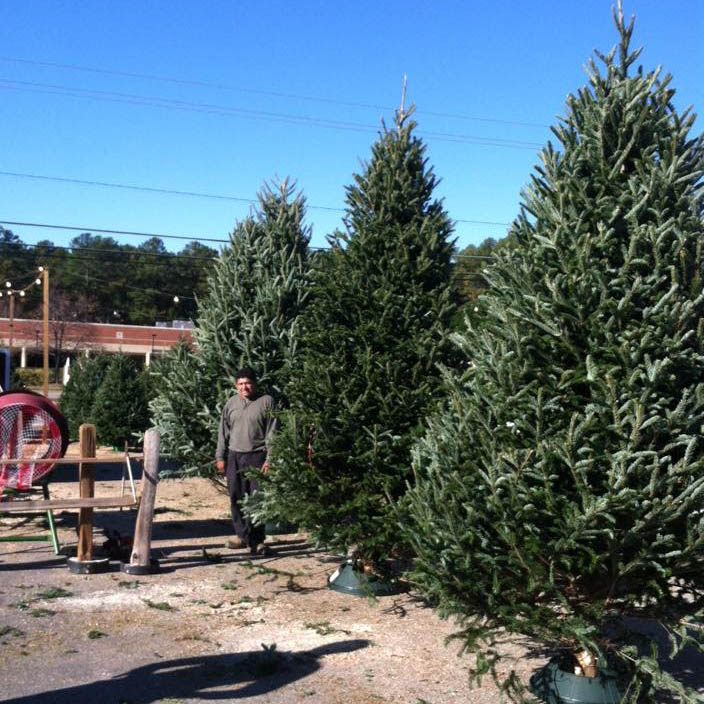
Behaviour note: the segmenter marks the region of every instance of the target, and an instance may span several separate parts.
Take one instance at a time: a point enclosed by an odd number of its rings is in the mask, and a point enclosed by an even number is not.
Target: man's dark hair
[[[236,381],[242,378],[249,378],[252,382],[256,382],[257,378],[256,374],[253,369],[248,367],[244,367],[236,372],[235,377]]]

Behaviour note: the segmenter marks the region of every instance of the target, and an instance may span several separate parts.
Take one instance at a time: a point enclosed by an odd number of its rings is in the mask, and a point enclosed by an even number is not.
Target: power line
[[[159,193],[169,195],[178,195],[211,199],[227,200],[254,203],[259,202],[254,199],[248,199],[240,197],[160,188],[69,178],[0,170],[0,175],[18,178],[23,178],[70,183],[78,185],[85,185]],[[41,225],[34,223],[13,222],[0,220],[6,224],[59,229],[80,230],[106,233],[178,239],[219,242],[230,242],[228,240],[213,238],[189,236],[165,235],[157,235],[150,233],[111,230],[98,228],[85,228],[55,225]],[[501,226],[507,226],[512,223],[505,222],[455,218],[453,222]],[[325,206],[318,206],[306,204],[306,209],[312,209],[342,212],[347,212],[344,208]]]
[[[187,261],[203,268],[198,274],[202,275],[208,263],[213,264],[218,258],[192,256],[166,253],[145,252],[137,250],[127,250],[60,246],[52,244],[46,248],[50,251],[41,252],[41,260],[50,259],[62,259],[66,261],[61,255],[62,250],[70,252],[70,261],[79,260],[103,262],[113,264],[129,265],[129,262],[120,262],[102,257],[91,255],[98,254],[118,255],[129,259],[132,255],[143,256],[160,257],[161,260],[149,262],[150,266],[171,266],[174,259]],[[494,260],[495,256],[487,255],[470,255],[457,253],[451,256],[456,264],[458,260]],[[25,248],[39,248],[45,245],[31,244],[20,243],[3,243],[0,248],[15,247],[19,249]],[[456,278],[458,280],[466,280],[465,277],[483,277],[482,272],[467,272]],[[78,278],[84,275],[79,272],[63,272]],[[61,250],[57,252],[52,250]]]
[[[166,297],[172,298],[176,297],[182,299],[196,300],[195,297],[177,293],[170,293],[160,290],[136,286],[122,282],[100,278],[81,272],[74,276],[79,279],[88,279],[111,285],[113,288],[116,284],[121,288],[126,288],[156,295]],[[22,290],[26,290],[35,284],[36,273],[30,282]],[[0,287],[0,293],[4,293],[4,289]],[[107,287],[100,287],[107,291]],[[23,279],[26,277],[19,277]]]
[[[123,288],[127,288],[131,289],[163,296],[183,298],[191,300],[196,300],[195,297],[179,294],[168,293],[154,289],[133,286],[122,282],[118,285]],[[84,274],[79,275],[84,278],[114,285],[114,281],[104,279]]]
[[[153,96],[143,96],[96,90],[79,89],[47,84],[0,79],[0,83],[3,88],[44,94],[84,98],[142,106],[157,107],[202,113],[249,117],[293,124],[303,124],[343,130],[365,132],[376,132],[379,128],[370,125],[302,116],[291,115],[224,106],[192,103]]]
[[[452,256],[456,259],[478,259],[493,260],[494,258],[493,256],[479,255],[468,255],[459,253]]]
[[[375,125],[313,117],[302,115],[294,115],[205,103],[198,103],[161,97],[91,89],[83,89],[60,85],[0,78],[0,87],[23,90],[45,94],[84,98],[96,100],[187,111],[246,117],[282,122],[337,129],[376,133],[380,129]],[[488,138],[475,135],[468,135],[418,130],[418,134],[439,140],[489,146],[534,150],[541,147],[541,143],[499,138]]]
[[[149,264],[169,265],[174,259],[192,262],[212,262],[217,261],[218,257],[209,257],[174,254],[167,252],[158,253],[134,249],[125,250],[112,248],[108,249],[77,246],[69,246],[34,244],[19,242],[15,243],[0,243],[1,248],[11,247],[22,248],[47,248],[50,252],[43,252],[41,256],[57,256],[52,250],[69,251],[71,255],[81,259],[97,259],[84,255],[93,253],[114,254],[122,256],[158,257],[164,261],[154,261]],[[102,262],[103,258],[98,257]]]
[[[71,258],[102,261],[111,261],[100,257],[89,256],[95,253],[117,255],[126,257],[141,256],[160,257],[164,261],[154,261],[149,264],[156,265],[170,265],[173,259],[194,262],[200,261],[212,263],[218,261],[218,257],[206,257],[150,252],[133,249],[128,250],[99,248],[75,246],[45,245],[19,242],[15,243],[1,243],[0,248],[15,247],[19,249],[47,247],[49,251],[41,253],[41,257],[56,258],[57,254],[53,250],[67,251],[71,253]],[[493,260],[495,256],[487,255],[472,255],[457,253],[452,255],[453,259],[468,259]],[[324,248],[311,248],[315,250]],[[8,223],[3,221],[4,225]]]
[[[341,100],[316,96],[311,96],[275,91],[248,88],[226,84],[138,73],[35,60],[12,57],[0,57],[0,61],[14,63],[55,68],[99,74],[142,79],[180,85],[188,85],[200,87],[213,88],[256,95],[261,95],[329,104],[333,104],[394,112],[395,108],[375,104]],[[417,110],[417,113],[470,121],[489,122],[501,124],[545,128],[549,128],[546,124],[531,122],[482,117],[444,112],[437,112],[426,110]]]
[[[84,185],[159,193],[163,194],[242,202],[253,204],[258,203],[257,199],[217,194],[151,187],[89,180],[26,173],[22,172],[0,171],[0,175],[21,178],[61,182]],[[344,212],[343,208],[310,205],[306,204],[306,208],[322,210]],[[203,238],[192,238],[204,240],[222,242],[226,240]],[[190,237],[180,236],[179,239],[191,239]],[[134,234],[141,235],[145,233],[126,233],[120,234]]]
[[[9,220],[0,220],[0,224],[16,226],[32,227],[87,232],[95,232],[103,234],[114,234],[135,236],[164,239],[174,239],[196,241],[203,241],[223,243],[229,243],[230,239],[221,239],[191,236],[177,235],[169,235],[112,229],[77,226],[72,226],[53,224],[11,221]],[[55,180],[49,177],[44,177],[50,180]],[[6,174],[6,172],[0,172],[0,174]]]
[[[57,260],[66,263],[78,261],[100,262],[116,266],[127,267],[136,262],[129,260],[128,252],[123,255],[117,250],[102,250],[109,256],[93,256],[78,249],[78,251],[74,250],[67,257],[64,253],[59,251],[43,252],[37,255],[39,261],[43,263],[46,259],[50,261]],[[209,260],[205,260],[192,262],[193,267],[190,271],[199,276],[203,275],[207,270],[208,266],[204,261],[214,264],[216,260]],[[169,260],[147,262],[148,267],[173,267],[175,263],[169,259]],[[65,273],[79,277],[80,273],[69,271]],[[123,256],[123,261],[113,258],[115,256]],[[37,245],[26,244],[25,247],[36,247]],[[185,260],[190,260],[190,257],[184,257]],[[72,248],[64,248],[69,250]],[[90,250],[94,252],[97,250]]]
[[[120,282],[119,287],[171,298],[176,297],[180,299],[186,299],[196,301],[195,297],[182,294],[174,294],[150,288],[136,286],[122,282]],[[484,279],[484,274],[481,272],[468,272],[454,277],[454,281],[466,283],[476,283]],[[112,285],[112,287],[117,283],[113,280],[109,280],[89,275],[81,272],[74,273],[75,278],[81,278]],[[491,259],[494,258],[490,256],[470,255],[459,255],[454,255],[455,258],[474,259]],[[25,290],[34,284],[35,275],[25,277],[32,279],[29,284],[25,286]],[[102,261],[99,257],[79,257],[78,258]],[[105,252],[120,252],[120,250],[99,250]],[[57,249],[72,249],[67,247],[57,247]],[[52,254],[44,254],[48,258],[52,258]],[[35,245],[25,245],[28,246],[37,246]],[[183,258],[190,259],[188,256]]]

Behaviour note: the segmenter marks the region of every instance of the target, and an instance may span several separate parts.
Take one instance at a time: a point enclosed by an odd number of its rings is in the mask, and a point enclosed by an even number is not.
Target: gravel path
[[[469,690],[467,672],[470,659],[457,657],[458,644],[444,645],[454,628],[409,594],[369,600],[328,590],[326,579],[339,563],[339,558],[315,550],[301,534],[271,537],[274,556],[250,558],[246,550],[229,550],[223,546],[230,533],[226,499],[209,481],[197,480],[162,481],[159,486],[152,548],[163,570],[157,575],[134,577],[120,572],[115,561],[113,571],[97,575],[74,575],[65,567],[65,558],[55,556],[47,543],[5,543],[0,546],[0,700],[20,704],[49,704],[78,703],[121,704],[227,702],[364,704],[369,703],[437,704],[449,702],[499,703],[498,692],[488,679],[479,688]],[[96,514],[95,545],[102,545],[105,527],[127,535],[134,529],[134,513],[105,510]],[[42,514],[29,521],[16,516],[0,518],[1,533],[41,533]],[[57,515],[63,545],[75,545],[76,512]],[[525,680],[541,661],[520,659],[516,663]],[[75,484],[53,484],[52,495],[59,498],[75,490]],[[115,492],[114,482],[98,482],[95,495]],[[510,650],[518,658],[524,651],[516,644]]]

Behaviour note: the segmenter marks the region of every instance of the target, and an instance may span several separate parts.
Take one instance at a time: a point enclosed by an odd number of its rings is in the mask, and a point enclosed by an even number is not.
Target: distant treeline
[[[27,289],[24,297],[15,296],[15,318],[41,317],[42,286],[29,284],[38,276],[38,266],[49,266],[53,319],[151,325],[158,321],[189,320],[196,316],[196,297],[204,293],[208,273],[219,251],[194,241],[190,242],[177,253],[168,252],[161,238],[153,237],[137,246],[118,243],[114,238],[84,233],[72,239],[67,247],[59,247],[47,239],[35,245],[27,245],[10,230],[0,227],[0,287],[4,289],[6,280],[11,282],[13,290]],[[457,254],[455,268],[455,284],[465,302],[472,302],[486,285],[482,273],[495,249],[507,242],[488,238],[479,245],[470,245]],[[8,298],[0,298],[0,316],[8,317]]]
[[[482,272],[490,265],[494,252],[508,245],[510,237],[499,240],[492,238],[487,238],[478,245],[469,245],[455,256],[454,283],[460,294],[461,299],[466,303],[472,303],[487,286],[487,282]]]
[[[204,290],[207,275],[218,252],[193,240],[177,253],[168,252],[161,239],[154,237],[137,246],[121,244],[112,238],[84,233],[72,239],[68,247],[59,247],[47,239],[35,245],[27,245],[11,231],[0,227],[0,288],[5,291],[8,280],[16,291],[26,289],[24,296],[15,295],[14,315],[18,318],[40,317],[42,301],[42,287],[31,283],[38,277],[38,266],[49,266],[52,317],[72,320],[151,325],[158,321],[193,318],[196,310],[195,296],[199,296]],[[0,301],[0,316],[7,317],[9,312],[8,298],[5,294]]]

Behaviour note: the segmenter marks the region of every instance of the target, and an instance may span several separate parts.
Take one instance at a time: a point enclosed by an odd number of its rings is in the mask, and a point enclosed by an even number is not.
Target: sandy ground
[[[451,702],[498,704],[500,694],[486,678],[480,688],[469,689],[467,670],[471,659],[457,656],[459,644],[444,641],[457,627],[441,620],[410,593],[373,600],[338,593],[327,588],[327,578],[341,562],[340,557],[316,550],[302,533],[269,537],[273,556],[251,558],[246,550],[229,550],[224,543],[231,533],[226,497],[206,480],[163,480],[158,487],[152,553],[160,561],[160,573],[138,577],[119,572],[119,561],[111,562],[111,572],[81,576],[68,571],[65,556],[55,556],[48,542],[0,542],[0,700],[20,704],[128,704],[206,702],[283,702],[437,704]],[[135,511],[96,511],[94,541],[98,557],[107,530],[127,535],[134,531]],[[0,517],[1,535],[45,535],[45,514]],[[524,682],[544,659],[524,658],[525,644],[506,645]],[[62,543],[68,550],[76,544],[76,511],[56,515]],[[75,496],[76,483],[53,481],[52,497]],[[119,492],[119,480],[96,483],[97,496]]]
[[[102,704],[145,704],[149,702],[323,702],[351,704],[382,703],[499,702],[499,695],[488,680],[480,689],[469,690],[466,658],[457,657],[458,643],[445,646],[445,640],[455,629],[408,593],[371,600],[336,592],[327,588],[327,579],[342,559],[315,549],[302,533],[268,537],[274,555],[252,558],[246,550],[229,550],[224,543],[231,534],[226,497],[205,479],[160,481],[151,554],[161,562],[159,574],[136,577],[119,571],[119,561],[111,562],[111,572],[78,576],[67,569],[65,556],[55,556],[48,541],[0,543],[0,700],[17,703],[48,704],[95,702]],[[95,556],[101,556],[106,531],[132,534],[136,512],[107,510],[95,513]],[[0,535],[45,535],[45,514],[0,517]],[[56,514],[62,545],[67,552],[76,544],[77,511]],[[75,496],[76,483],[52,481],[52,498]],[[97,482],[96,496],[119,493],[119,480]],[[519,667],[526,678],[541,661],[519,660]]]

